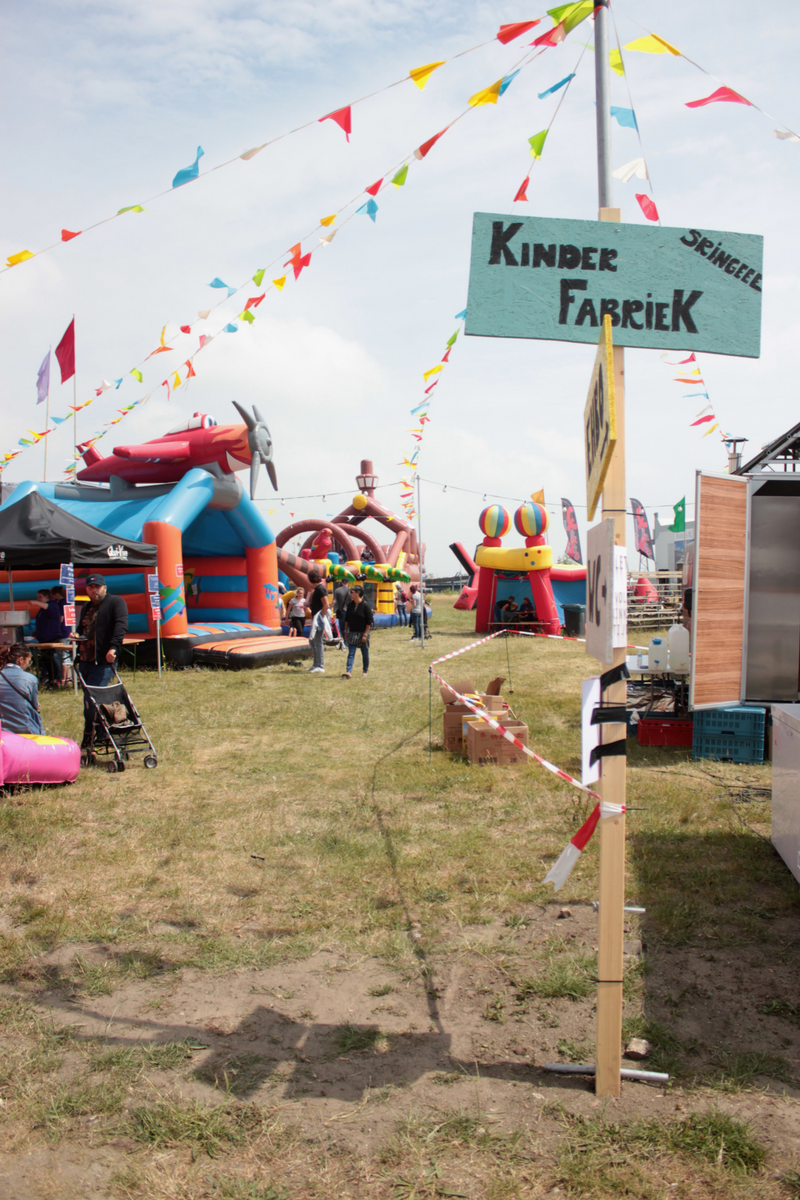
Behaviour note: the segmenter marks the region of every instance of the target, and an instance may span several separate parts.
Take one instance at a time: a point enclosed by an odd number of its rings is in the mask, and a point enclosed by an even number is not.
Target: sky
[[[411,410],[424,398],[423,373],[438,362],[466,304],[473,212],[589,219],[597,216],[594,86],[591,21],[523,70],[497,104],[471,109],[409,173],[406,186],[379,194],[377,220],[355,215],[323,249],[316,228],[465,109],[468,97],[514,69],[542,27],[504,47],[494,38],[501,24],[544,16],[546,10],[467,0],[460,4],[350,0],[323,4],[186,0],[141,0],[136,4],[31,0],[5,8],[0,256],[33,250],[162,192],[141,214],[127,213],[0,276],[0,451],[15,449],[27,430],[46,428],[35,404],[37,368],[76,314],[77,402],[91,398],[103,379],[125,379],[78,416],[79,441],[119,415],[117,409],[153,391],[153,397],[108,433],[97,450],[160,435],[198,411],[237,421],[231,401],[260,406],[272,431],[280,492],[276,497],[262,472],[258,500],[276,532],[294,518],[332,516],[350,502],[362,457],[373,460],[384,504],[399,512],[401,463],[413,446]],[[796,360],[800,329],[800,144],[772,137],[775,127],[800,128],[796,68],[800,46],[800,14],[793,0],[757,7],[738,1],[700,6],[693,0],[628,0],[613,13],[622,46],[652,30],[777,119],[740,105],[684,106],[719,86],[681,57],[627,53],[627,77],[662,223],[762,234],[765,240],[761,358],[701,355],[700,366],[722,429],[748,439],[747,456],[800,420]],[[595,352],[589,345],[460,336],[434,393],[420,457],[422,531],[429,573],[442,576],[458,569],[449,543],[475,548],[484,496],[510,509],[544,487],[556,557],[565,549],[560,497],[575,503],[584,549],[587,531],[582,418]],[[688,398],[657,350],[627,350],[626,355],[626,489],[664,522],[684,494],[692,517],[696,469],[721,472],[728,461],[718,437],[689,426],[704,402]],[[283,274],[288,248],[301,240],[313,259],[298,281],[268,292],[253,325],[218,337],[195,360],[196,377],[167,397],[161,381],[197,348],[199,332],[215,333],[244,307],[241,294],[202,322],[197,315],[221,298],[211,279],[238,286],[267,265],[266,282]],[[561,96],[537,96],[580,65],[537,164],[528,156],[528,137],[546,127]],[[60,478],[71,459],[71,421],[48,436],[48,478]],[[42,445],[13,460],[3,482],[42,478]],[[641,154],[636,133],[613,124],[612,158],[616,168]],[[633,196],[642,184],[614,182],[623,221],[647,224]],[[53,363],[51,414],[65,416],[74,397]],[[351,139],[323,115],[374,92],[380,93],[354,107]],[[169,193],[174,173],[192,163],[199,145],[204,149],[198,182]],[[164,325],[174,352],[148,361],[141,385],[128,374],[157,346]],[[411,67],[449,59],[421,92],[406,78]],[[630,106],[625,80],[611,75],[612,104]],[[244,162],[241,152],[310,122]],[[512,199],[532,166],[527,204]]]

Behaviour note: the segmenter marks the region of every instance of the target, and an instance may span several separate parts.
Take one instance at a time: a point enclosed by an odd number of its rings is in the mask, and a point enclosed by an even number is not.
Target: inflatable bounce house
[[[91,446],[81,447],[85,465],[73,483],[20,482],[0,508],[0,518],[28,498],[77,519],[95,553],[89,568],[75,561],[78,594],[87,571],[102,569],[111,593],[124,596],[129,610],[129,634],[141,641],[140,662],[155,654],[156,629],[148,600],[149,575],[158,575],[162,614],[161,637],[167,659],[185,666],[193,661],[238,667],[257,666],[308,656],[311,647],[302,639],[288,639],[281,627],[279,571],[287,583],[308,585],[308,572],[316,565],[326,577],[355,578],[324,553],[328,543],[318,543],[318,560],[289,553],[283,547],[299,528],[329,529],[344,558],[376,581],[382,612],[387,613],[393,578],[407,579],[402,562],[418,562],[416,540],[409,525],[386,510],[367,493],[356,496],[351,506],[329,527],[319,521],[293,525],[276,538],[253,500],[262,463],[277,490],[271,435],[257,407],[252,414],[233,402],[244,423],[219,426],[213,417],[199,413],[163,436],[139,445],[120,445],[105,459]],[[14,573],[0,590],[0,610],[35,597],[38,588],[58,583],[58,569],[35,570],[42,558],[31,559],[32,569]],[[373,516],[397,532],[391,547],[383,547],[358,527],[365,516]],[[28,514],[30,549],[49,537],[50,520]],[[235,473],[250,467],[250,496],[245,492]],[[375,562],[365,566],[353,539],[365,546]],[[12,564],[0,560],[0,570]],[[134,570],[139,562],[153,563]]]
[[[529,501],[519,507],[514,515],[514,525],[525,540],[525,547],[502,547],[502,540],[511,528],[511,516],[501,505],[490,505],[480,514],[479,525],[484,537],[473,561],[459,542],[450,547],[471,577],[455,604],[457,609],[476,610],[475,632],[482,633],[508,622],[504,607],[509,600],[515,601],[514,625],[528,625],[546,633],[559,634],[564,619],[563,604],[585,603],[586,587],[586,567],[552,567],[552,549],[544,540],[550,517],[545,508],[534,501]]]
[[[280,555],[287,542],[304,533],[308,535],[298,557],[283,554],[280,567],[289,576],[285,582],[303,583],[292,571],[300,563],[306,571],[314,566],[330,578],[361,579],[373,588],[371,600],[377,626],[394,625],[397,621],[394,590],[395,582],[419,582],[424,546],[420,550],[414,528],[405,518],[388,511],[374,496],[378,481],[371,460],[361,460],[361,473],[355,479],[360,492],[354,496],[352,503],[331,521],[312,519],[298,521],[279,532],[276,541]],[[361,526],[371,517],[392,534],[391,542],[382,543]],[[354,542],[360,542],[364,550],[359,551]]]

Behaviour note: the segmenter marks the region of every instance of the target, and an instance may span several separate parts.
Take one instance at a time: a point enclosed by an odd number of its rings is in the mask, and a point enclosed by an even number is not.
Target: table
[[[680,692],[676,691],[674,712],[686,711],[686,699],[685,694],[686,686],[689,676],[689,672],[678,672],[657,669],[651,670],[649,665],[639,665],[639,655],[626,656],[626,665],[631,676],[638,675],[643,679],[650,677],[651,689],[650,703],[644,716],[649,714],[655,699],[655,684],[656,678],[667,679],[673,679],[680,684]]]
[[[36,642],[26,642],[25,645],[32,653],[36,668],[36,672],[40,685],[43,681],[42,678],[42,668],[39,656],[39,651],[57,651],[70,653],[73,665],[74,663],[74,643],[64,642],[52,642],[48,643]],[[60,664],[58,674],[60,679]]]

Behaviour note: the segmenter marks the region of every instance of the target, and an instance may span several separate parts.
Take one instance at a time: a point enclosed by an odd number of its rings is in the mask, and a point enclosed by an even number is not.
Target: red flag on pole
[[[62,385],[75,375],[75,322],[74,317],[56,348],[55,354],[60,367]]]

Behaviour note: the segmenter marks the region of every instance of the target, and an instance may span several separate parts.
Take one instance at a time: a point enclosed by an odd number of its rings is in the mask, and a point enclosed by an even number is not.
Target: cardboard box
[[[440,694],[445,705],[443,716],[443,739],[444,749],[452,753],[465,753],[467,749],[467,723],[474,718],[472,710],[464,703],[456,699],[457,694],[468,696],[472,700],[505,724],[509,717],[513,718],[515,715],[499,692],[505,677],[497,677],[488,684],[485,694],[477,692],[471,679],[462,680],[450,686],[444,684],[440,688]]]
[[[467,751],[470,762],[503,765],[521,765],[528,761],[527,755],[484,722],[474,719],[468,723],[467,736]],[[514,718],[503,721],[504,727],[526,746],[528,745],[528,726]]]

